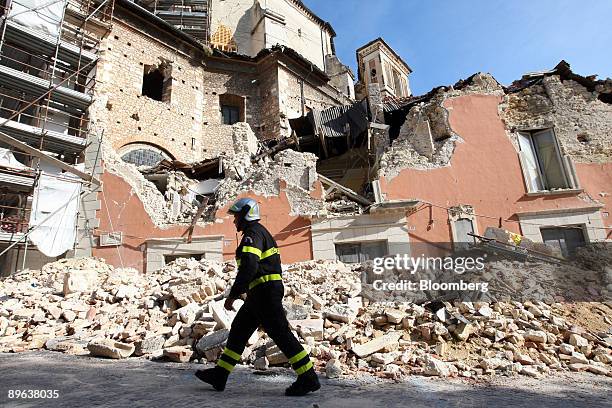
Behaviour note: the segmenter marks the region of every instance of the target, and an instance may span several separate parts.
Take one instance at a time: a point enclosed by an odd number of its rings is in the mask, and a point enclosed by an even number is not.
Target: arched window
[[[161,161],[165,159],[172,160],[172,157],[162,149],[156,146],[142,143],[134,143],[122,147],[119,151],[119,153],[123,161],[139,166],[146,166],[151,167],[156,165]]]

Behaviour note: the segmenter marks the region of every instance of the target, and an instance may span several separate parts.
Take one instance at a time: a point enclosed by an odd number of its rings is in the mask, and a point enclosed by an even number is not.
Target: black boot
[[[303,396],[310,392],[314,392],[320,388],[320,383],[317,375],[312,367],[311,369],[302,374],[298,376],[297,380],[290,386],[285,390],[285,395],[290,396]]]
[[[213,368],[202,370],[198,370],[195,372],[195,376],[202,381],[212,385],[215,390],[220,391],[224,390],[229,375],[228,371],[220,367],[216,366]]]

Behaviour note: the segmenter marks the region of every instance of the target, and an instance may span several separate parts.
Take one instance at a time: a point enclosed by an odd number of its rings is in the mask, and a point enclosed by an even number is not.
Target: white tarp
[[[29,168],[17,160],[13,154],[10,150],[4,148],[0,148],[0,166],[9,168],[20,169],[20,170],[25,169],[29,169]]]
[[[44,32],[54,36],[59,34],[60,23],[62,19],[64,6],[67,0],[13,0],[11,10],[9,16],[9,20],[13,21],[23,26]]]
[[[81,183],[79,179],[65,173],[56,175],[43,172],[34,193],[30,221],[30,227],[36,227],[29,235],[30,240],[36,245],[38,250],[48,257],[56,257],[73,248],[76,238],[76,225]]]

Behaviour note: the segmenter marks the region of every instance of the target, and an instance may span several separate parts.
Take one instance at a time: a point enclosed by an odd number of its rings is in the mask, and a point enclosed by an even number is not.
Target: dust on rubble
[[[261,154],[257,161],[253,157],[262,149],[249,125],[245,123],[238,123],[232,126],[233,150],[224,153],[215,159],[217,171],[198,178],[193,178],[182,171],[163,168],[143,166],[139,167],[123,161],[117,152],[106,142],[101,143],[105,170],[122,178],[131,188],[130,194],[138,197],[154,224],[161,227],[170,224],[190,224],[200,207],[204,206],[199,222],[204,225],[214,222],[218,210],[232,202],[239,194],[251,192],[263,197],[278,196],[282,189],[286,192],[292,215],[313,216],[327,216],[336,213],[347,213],[347,202],[342,198],[319,199],[312,196],[313,186],[318,177],[316,168],[317,158],[314,154],[298,152],[288,148],[273,155]],[[349,213],[358,213],[364,212],[356,203],[350,202]],[[179,164],[187,172],[202,163]],[[214,183],[218,184],[212,191],[208,190]]]
[[[284,266],[285,297],[284,304],[292,329],[311,354],[318,370],[330,377],[356,378],[368,373],[381,378],[400,380],[411,374],[444,377],[460,377],[480,380],[496,375],[523,375],[536,378],[556,372],[583,371],[610,376],[612,363],[611,304],[599,302],[568,303],[535,301],[440,302],[421,305],[402,301],[375,302],[361,295],[365,265],[326,261],[308,261]],[[235,314],[224,309],[222,303],[236,273],[236,264],[179,258],[156,273],[144,275],[130,269],[115,268],[96,258],[63,259],[46,265],[40,270],[28,270],[0,280],[0,352],[14,352],[41,349],[119,359],[141,356],[178,362],[213,362],[220,356]],[[243,363],[264,371],[271,366],[287,366],[287,358],[263,331],[253,333],[243,354]]]

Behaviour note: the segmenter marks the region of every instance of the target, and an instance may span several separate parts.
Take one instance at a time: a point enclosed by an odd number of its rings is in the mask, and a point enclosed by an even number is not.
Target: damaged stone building
[[[435,250],[450,250],[470,242],[493,226],[534,241],[556,244],[564,256],[582,242],[610,240],[609,195],[612,188],[611,129],[611,81],[575,75],[564,61],[551,71],[529,74],[505,88],[488,74],[479,73],[452,86],[437,88],[422,96],[412,96],[409,84],[410,66],[380,37],[357,50],[358,82],[355,90],[353,73],[335,56],[334,29],[298,0],[253,1],[225,0],[183,2],[114,0],[111,20],[99,19],[99,41],[87,47],[96,68],[80,76],[92,83],[84,88],[91,95],[78,111],[88,123],[80,122],[79,148],[62,148],[53,156],[53,127],[48,126],[36,140],[16,131],[10,135],[29,145],[45,160],[56,156],[83,169],[72,174],[85,179],[73,215],[72,238],[68,250],[45,260],[66,256],[97,256],[114,265],[152,273],[178,257],[230,260],[239,241],[227,209],[233,200],[249,195],[260,203],[263,222],[277,238],[284,263],[312,259],[339,259],[350,263],[390,254],[411,253],[416,243],[428,244]],[[34,265],[38,245],[25,239],[17,243],[4,225],[14,214],[15,201],[4,201],[7,210],[0,215],[7,251],[1,268],[4,274]],[[15,177],[30,173],[32,188],[19,203],[25,211],[31,209],[37,181],[46,170],[14,154],[0,163],[2,191],[15,191]],[[63,140],[73,137],[73,120],[55,136]],[[9,79],[2,81],[3,93],[22,92]],[[22,212],[20,233],[28,235],[33,226]],[[6,151],[23,151],[13,140],[1,139]],[[62,94],[63,88],[56,88],[45,103]]]
[[[184,212],[201,204],[201,194],[215,184],[197,185],[198,192],[184,187],[192,181],[184,173],[150,174],[144,182],[136,167],[148,167],[163,160],[175,163],[196,163],[212,159],[198,167],[189,176],[221,179],[230,171],[221,158],[250,162],[249,156],[258,152],[258,140],[273,144],[291,135],[289,120],[312,110],[346,105],[353,101],[352,72],[334,56],[332,27],[298,1],[283,1],[261,7],[258,2],[243,2],[245,18],[250,21],[261,13],[261,19],[254,23],[270,42],[255,49],[229,48],[219,43],[218,22],[227,27],[236,15],[220,4],[215,15],[208,1],[181,2],[81,1],[58,0],[49,5],[40,1],[6,2],[4,26],[2,87],[4,94],[3,115],[9,139],[3,138],[3,170],[10,174],[3,178],[3,230],[3,270],[12,271],[26,267],[39,257],[42,264],[56,258],[55,251],[39,254],[39,246],[27,238],[37,234],[29,229],[45,230],[31,222],[32,202],[36,203],[37,191],[46,189],[37,176],[52,170],[38,164],[57,158],[81,167],[71,172],[83,179],[79,197],[74,224],[62,245],[64,256],[84,256],[116,246],[131,227],[101,226],[112,211],[105,207],[106,195],[122,186],[105,178],[135,176],[126,183],[132,191],[149,191],[154,198],[131,194],[162,214],[160,219],[153,216],[155,228],[185,221]],[[289,24],[299,24],[305,35],[273,41],[270,30],[280,33],[278,24],[288,30]],[[312,62],[301,53],[311,49],[312,32],[320,33],[320,54],[310,55]],[[92,186],[90,173],[101,175],[103,190]],[[160,238],[169,232],[146,231],[147,236]],[[42,157],[33,162],[23,154],[30,152]],[[246,145],[238,145],[236,139],[245,140]]]
[[[575,75],[564,61],[551,71],[527,75],[506,88],[501,86],[491,75],[479,73],[452,86],[438,88],[423,96],[382,98],[378,85],[370,85],[366,101],[309,112],[304,116],[290,121],[295,136],[274,145],[257,144],[245,124],[233,125],[235,152],[182,169],[187,174],[201,172],[203,168],[226,169],[206,210],[200,226],[196,224],[190,244],[185,237],[190,231],[187,225],[161,228],[153,227],[124,229],[125,239],[136,230],[141,252],[133,251],[134,257],[142,257],[145,271],[156,269],[175,256],[204,256],[212,259],[231,258],[238,240],[225,210],[235,197],[250,196],[261,202],[264,223],[274,232],[286,262],[308,259],[340,259],[349,263],[387,254],[409,253],[429,245],[433,251],[456,249],[477,239],[469,234],[484,235],[488,228],[505,230],[527,241],[544,242],[559,248],[559,255],[567,256],[582,243],[610,240],[609,193],[611,187],[609,82]],[[112,203],[129,203],[111,211],[111,219],[118,220],[122,211],[135,211],[142,203],[130,201],[131,187],[113,191]],[[116,247],[95,251],[102,257],[118,262]],[[361,114],[367,123],[363,129],[353,118]],[[164,238],[150,238],[154,231],[163,231]],[[168,169],[179,170],[178,164],[166,163]],[[112,225],[102,219],[102,224],[110,230]]]
[[[529,74],[507,87],[502,87],[491,75],[479,73],[452,86],[436,88],[426,95],[388,103],[385,107],[385,116],[390,126],[391,147],[383,154],[380,163],[380,189],[386,200],[418,197],[423,204],[415,209],[406,219],[413,230],[410,234],[412,242],[462,243],[475,241],[471,234],[482,235],[488,227],[504,229],[536,242],[545,242],[558,247],[562,254],[567,255],[584,242],[609,241],[612,236],[609,216],[612,167],[610,150],[612,133],[611,79],[599,80],[574,74],[563,60],[553,70]]]

